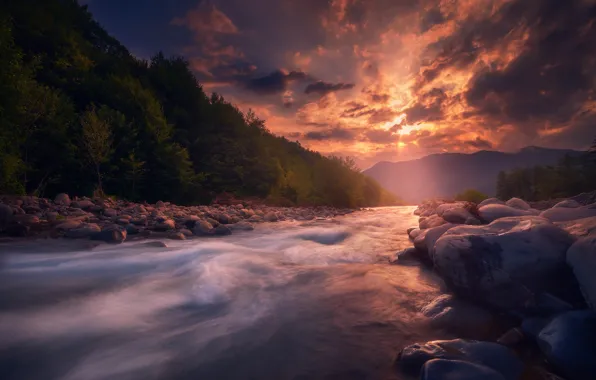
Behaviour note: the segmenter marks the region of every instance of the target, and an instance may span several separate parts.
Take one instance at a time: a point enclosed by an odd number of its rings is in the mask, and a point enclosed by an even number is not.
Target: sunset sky
[[[195,0],[86,0],[90,10],[99,22],[137,57],[148,58],[158,51],[186,56],[207,92],[218,92],[244,110],[251,108],[266,121],[270,130],[318,151],[355,156],[360,167],[365,168],[380,160],[399,161],[439,152],[470,152],[486,149],[512,151],[528,145],[585,149],[596,136],[596,0]]]

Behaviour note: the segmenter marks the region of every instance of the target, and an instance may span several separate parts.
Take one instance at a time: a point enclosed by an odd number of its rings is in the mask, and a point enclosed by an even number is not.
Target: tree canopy
[[[531,168],[522,168],[506,172],[499,172],[497,183],[497,196],[502,199],[508,199],[514,197],[519,197],[526,200],[535,201],[569,197],[584,192],[596,190],[596,150],[593,146],[588,152],[575,156],[566,155],[556,166],[538,166]]]
[[[147,61],[137,59],[95,21],[85,6],[81,6],[74,0],[22,0],[0,4],[0,193],[50,195],[64,191],[79,195],[89,195],[97,190],[127,199],[154,201],[161,199],[182,203],[207,203],[220,193],[232,193],[239,197],[259,197],[274,203],[293,205],[330,205],[346,207],[373,206],[395,202],[395,197],[383,190],[377,182],[361,173],[350,159],[324,156],[269,132],[264,122],[251,112],[244,113],[217,94],[206,94],[183,57],[166,57],[160,52]]]

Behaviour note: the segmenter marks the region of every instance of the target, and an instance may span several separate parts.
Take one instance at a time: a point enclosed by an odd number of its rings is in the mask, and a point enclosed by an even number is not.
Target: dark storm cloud
[[[308,85],[305,90],[305,94],[309,94],[316,93],[322,95],[332,92],[344,90],[348,90],[354,88],[355,84],[345,83],[331,83],[322,81],[318,81]]]
[[[448,97],[443,89],[435,88],[430,91],[419,95],[416,104],[404,111],[406,114],[408,122],[414,124],[414,123],[436,121],[443,119],[444,115],[443,110],[444,104]]]
[[[398,114],[397,112],[392,109],[388,108],[383,108],[379,109],[373,110],[368,119],[368,123],[372,124],[376,124],[388,122],[393,120]]]
[[[248,79],[245,84],[246,88],[260,95],[268,95],[281,93],[285,91],[289,82],[297,80],[304,80],[308,79],[308,75],[303,72],[294,71],[287,73],[280,70],[277,70],[265,76]]]
[[[323,131],[313,131],[305,133],[303,136],[304,139],[308,140],[325,141],[323,140],[346,141],[350,141],[355,139],[355,133],[349,129],[341,127],[336,127]]]
[[[430,49],[440,49],[437,58],[428,64],[419,79],[421,84],[432,82],[442,70],[471,68],[482,54],[505,44],[509,35],[517,35],[519,40],[525,32],[527,39],[516,56],[505,68],[486,66],[477,72],[468,84],[465,99],[474,110],[476,114],[506,123],[511,123],[527,134],[536,134],[536,122],[565,123],[571,121],[587,100],[594,96],[594,65],[596,61],[596,4],[592,1],[573,0],[569,1],[551,0],[514,0],[502,6],[498,13],[489,19],[469,20],[457,32],[433,45]],[[436,109],[429,110],[418,107],[413,110],[414,116],[422,116],[428,113],[435,114]]]
[[[474,140],[465,141],[465,144],[474,148],[481,149],[493,149],[493,144],[489,141],[478,137]]]
[[[426,32],[436,25],[443,24],[446,20],[444,16],[438,8],[436,8],[428,11],[423,15],[420,24],[420,28],[422,32]]]

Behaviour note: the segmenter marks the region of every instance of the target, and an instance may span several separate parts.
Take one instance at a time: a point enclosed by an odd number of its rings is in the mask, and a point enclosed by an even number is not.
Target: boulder
[[[103,209],[103,215],[109,217],[114,217],[118,215],[118,211],[114,209],[110,208],[105,208],[107,209]]]
[[[179,232],[172,231],[168,236],[169,239],[176,240],[185,240],[186,238],[186,237],[183,233]]]
[[[97,240],[102,241],[108,243],[118,244],[123,243],[127,236],[126,230],[113,229],[112,228],[104,230],[91,235],[91,240]]]
[[[83,224],[77,228],[68,230],[66,231],[64,236],[68,238],[76,239],[81,238],[88,238],[100,232],[101,232],[101,228],[96,224]]]
[[[250,231],[254,230],[254,226],[251,223],[242,221],[244,222],[238,222],[234,224],[227,226],[233,230],[242,231]]]
[[[500,373],[506,379],[510,380],[518,379],[524,368],[523,364],[510,349],[502,345],[496,343],[472,340],[454,339],[455,340],[445,340],[433,341],[422,344],[417,343],[406,347],[399,353],[396,362],[397,366],[406,373],[417,376],[426,362],[435,359],[460,360],[474,363],[482,365],[492,369]]]
[[[586,302],[592,309],[596,311],[596,232],[577,241],[571,246],[567,253],[567,262],[572,269]]]
[[[420,218],[419,222],[419,226],[421,230],[440,226],[447,223],[443,218],[435,214],[435,215]]]
[[[157,201],[155,205],[156,208],[163,208],[165,207],[165,203],[164,202],[160,200],[161,201]]]
[[[214,229],[212,225],[208,222],[204,220],[196,222],[196,223],[193,229],[193,233],[198,236],[214,235]]]
[[[34,215],[25,214],[21,214],[19,215],[14,215],[13,218],[14,221],[24,225],[29,225],[27,226],[35,225],[40,223],[40,218]]]
[[[57,230],[66,231],[66,230],[75,229],[81,226],[82,222],[79,220],[72,220],[70,221],[66,221],[55,226],[56,231]]]
[[[496,198],[489,198],[479,203],[478,206],[479,208],[485,206],[494,204],[501,205],[505,205],[505,202],[502,201]]]
[[[84,209],[88,209],[96,205],[91,201],[89,200],[81,200],[79,201],[71,202],[70,207],[75,208]]]
[[[578,238],[584,237],[596,232],[596,216],[592,217],[556,223],[557,225],[565,230],[575,237]]]
[[[220,214],[215,215],[218,222],[222,224],[230,224],[231,222],[230,220],[230,216],[224,213],[220,213]]]
[[[540,216],[548,219],[554,222],[567,222],[569,221],[587,218],[596,217],[596,204],[591,204],[591,205],[574,208],[553,208],[543,211]]]
[[[556,287],[558,279],[567,278],[567,268],[565,264],[566,252],[574,240],[568,233],[542,217],[521,217],[503,218],[484,226],[457,226],[448,230],[435,244],[434,259],[435,269],[452,289],[459,294],[498,309],[508,311],[523,307],[527,300],[531,299],[533,295]]]
[[[528,203],[523,200],[519,198],[512,198],[506,202],[506,205],[510,207],[522,210],[529,210],[532,208],[531,207]]]
[[[147,224],[147,219],[146,217],[142,217],[140,218],[134,218],[129,222],[131,223],[138,226],[146,226]]]
[[[423,230],[420,233],[414,240],[414,247],[419,251],[427,254],[427,258],[432,265],[435,246],[438,239],[446,232],[450,229],[458,225],[452,224],[442,224],[444,225]]]
[[[515,346],[525,341],[525,335],[520,328],[512,328],[503,334],[498,338],[496,342],[503,345],[510,347]]]
[[[506,205],[494,204],[490,204],[479,208],[478,212],[481,218],[486,222],[490,223],[498,219],[509,217],[530,216],[536,216],[539,212],[535,210],[527,210],[515,208]]]
[[[478,364],[465,361],[457,360],[433,359],[425,363],[422,369],[420,379],[423,380],[504,380],[518,380],[513,378],[508,379],[495,370],[485,366]]]
[[[421,230],[417,228],[412,230],[408,233],[410,239],[413,240],[421,234],[422,230]]]
[[[444,220],[450,223],[459,224],[473,224],[471,223],[467,223],[468,219],[476,219],[468,210],[462,207],[458,207],[456,208],[452,208],[447,210],[441,215]]]
[[[248,219],[249,222],[258,223],[263,221],[262,217],[258,215],[254,214],[256,215],[253,215],[249,218]]]
[[[220,236],[232,235],[232,231],[228,226],[221,224],[219,226],[215,227],[214,234]]]
[[[548,360],[561,374],[570,380],[582,380],[595,378],[596,370],[596,314],[592,311],[581,310],[566,313],[554,318],[539,334],[537,340],[539,347]]]
[[[156,224],[153,228],[153,230],[158,231],[169,231],[175,229],[175,224],[174,220],[168,219],[166,219],[161,222]]]
[[[389,262],[393,264],[403,264],[420,260],[420,256],[426,253],[422,253],[415,248],[410,247],[396,253],[395,258]]]
[[[276,222],[279,220],[278,215],[274,212],[268,212],[268,213],[264,215],[264,220],[268,222]]]
[[[543,329],[550,322],[551,318],[539,317],[529,317],[522,320],[520,327],[521,330],[525,336],[534,340],[537,340],[538,336]]]
[[[70,206],[71,202],[71,200],[68,194],[64,193],[57,194],[54,200],[54,203],[59,205]]]
[[[430,322],[433,327],[445,329],[451,332],[455,332],[460,336],[472,338],[487,338],[492,331],[494,326],[494,319],[491,313],[477,306],[450,295],[445,294],[436,298],[420,310],[424,316],[430,319]]]
[[[187,229],[180,229],[179,232],[181,233],[186,237],[188,237],[193,236],[193,232]]]
[[[465,220],[464,224],[469,225],[480,225],[483,223],[480,220],[475,217],[471,217]]]
[[[465,210],[465,203],[459,202],[455,202],[457,203],[445,203],[438,206],[434,211],[437,215],[442,216],[444,215],[444,213],[450,210],[456,209],[460,209],[464,208]]]
[[[577,201],[570,199],[566,199],[568,200],[564,200],[554,205],[553,208],[577,208],[583,206],[578,202]]]
[[[2,231],[8,227],[11,223],[13,219],[13,211],[11,207],[7,205],[3,204],[0,204],[0,231]]]

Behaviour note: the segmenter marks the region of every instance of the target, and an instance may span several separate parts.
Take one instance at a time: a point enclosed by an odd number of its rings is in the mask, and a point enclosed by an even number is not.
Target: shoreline
[[[117,244],[126,241],[139,241],[152,239],[169,240],[184,240],[196,237],[226,236],[238,231],[252,231],[256,224],[290,220],[307,221],[349,214],[360,209],[337,208],[326,206],[304,207],[282,207],[238,201],[234,204],[219,204],[195,206],[182,206],[160,201],[153,204],[131,202],[106,198],[71,198],[65,193],[56,196],[53,200],[28,196],[8,196],[0,197],[0,245],[29,241],[46,241],[50,239],[58,239],[86,241],[90,247],[103,243]]]
[[[414,246],[397,253],[392,264],[405,265],[418,262],[434,271],[444,282],[447,292],[420,310],[435,327],[455,332],[462,338],[446,341],[423,342],[405,347],[398,354],[395,365],[398,370],[426,380],[447,372],[458,378],[472,375],[481,378],[517,379],[524,378],[540,379],[579,380],[590,378],[596,371],[596,363],[587,358],[596,357],[596,341],[585,336],[596,336],[596,284],[593,280],[596,266],[596,192],[581,194],[573,198],[531,204],[515,197],[505,202],[492,197],[480,203],[435,201],[421,204],[413,213],[419,216],[418,226],[406,230]]]

